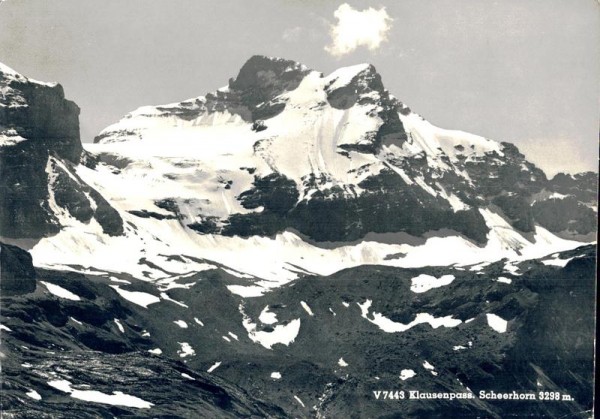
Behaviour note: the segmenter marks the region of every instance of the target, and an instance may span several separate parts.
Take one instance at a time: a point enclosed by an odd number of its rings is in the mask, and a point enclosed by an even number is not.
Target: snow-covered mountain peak
[[[485,240],[485,222],[481,214],[466,215],[499,194],[512,196],[546,181],[544,174],[525,160],[515,147],[463,132],[438,128],[414,113],[385,89],[380,76],[371,64],[362,64],[341,68],[326,76],[294,61],[255,55],[243,65],[236,78],[230,80],[227,86],[207,95],[169,105],[142,107],[103,131],[96,140],[102,144],[87,147],[111,173],[115,172],[117,182],[136,196],[136,200],[128,199],[113,188],[104,190],[114,201],[124,202],[128,211],[157,211],[156,203],[168,199],[177,203],[179,217],[204,232],[224,232],[228,234],[253,235],[252,230],[237,224],[237,217],[242,217],[244,226],[278,211],[278,218],[288,211],[314,211],[315,202],[336,202],[340,200],[370,200],[380,191],[392,191],[407,206],[427,206],[452,213],[455,220],[435,221],[441,227],[448,223],[478,240]],[[298,226],[305,221],[293,221],[287,220],[258,228],[259,234],[274,234],[282,231],[283,224],[322,240],[359,238],[379,222],[363,220],[358,229],[325,234],[322,230]],[[284,195],[285,209],[276,209],[265,201],[274,188]],[[102,189],[107,177],[90,182]],[[508,211],[508,199],[502,197],[500,206]],[[527,216],[526,229],[532,229],[531,217]],[[117,174],[114,170],[114,160],[120,161]],[[429,219],[423,228],[433,228]],[[145,147],[136,146],[141,140]]]
[[[254,276],[264,288],[307,272],[325,273],[366,263],[411,266],[432,262],[425,254],[444,252],[447,246],[462,250],[434,263],[464,263],[499,257],[517,257],[571,247],[578,243],[553,236],[552,231],[567,237],[590,234],[594,227],[594,201],[587,196],[583,206],[572,192],[579,181],[568,179],[560,193],[570,197],[557,203],[544,197],[554,197],[543,173],[521,155],[514,146],[459,131],[441,129],[424,120],[387,92],[375,67],[365,64],[343,68],[326,76],[293,61],[259,56],[252,57],[228,85],[203,96],[165,105],[141,107],[101,132],[94,144],[86,144],[81,165],[76,147],[54,156],[61,149],[46,145],[46,136],[33,143],[44,124],[43,114],[30,130],[10,130],[0,148],[10,162],[31,167],[39,200],[19,213],[36,211],[37,227],[26,234],[45,236],[32,251],[40,263],[94,266],[102,254],[105,261],[136,277],[153,280],[203,269],[213,262]],[[21,157],[26,143],[39,148],[39,158],[24,163]],[[26,178],[7,178],[7,188],[17,196]],[[564,217],[557,221],[552,212],[555,205],[565,205]],[[20,91],[31,105],[38,100],[25,86]],[[334,250],[325,252],[319,242],[335,242]],[[232,257],[239,250],[245,258]],[[66,105],[57,100],[56,110]],[[2,226],[14,236],[11,226]],[[103,264],[94,268],[111,270]],[[43,87],[32,91],[55,90]]]

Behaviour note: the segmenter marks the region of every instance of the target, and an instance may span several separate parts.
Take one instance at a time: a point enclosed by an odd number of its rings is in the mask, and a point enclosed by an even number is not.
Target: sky
[[[51,0],[0,0],[0,61],[32,79],[61,82],[68,98],[79,104],[82,140],[89,143],[98,132],[139,106],[170,103],[205,94],[227,84],[251,55],[260,54],[296,60],[326,74],[340,67],[367,62],[376,66],[388,91],[438,127],[461,130],[512,143],[550,176],[558,172],[597,171],[600,103],[600,7],[597,0],[388,0],[377,1],[277,0]]]

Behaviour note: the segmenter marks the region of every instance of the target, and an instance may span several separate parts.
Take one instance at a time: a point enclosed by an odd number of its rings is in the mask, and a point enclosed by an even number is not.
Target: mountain
[[[20,417],[60,417],[67,402],[81,416],[353,417],[504,417],[518,410],[526,415],[583,417],[592,404],[595,255],[596,215],[597,174],[559,175],[550,180],[511,144],[433,126],[389,93],[372,65],[345,67],[327,76],[292,61],[255,55],[223,89],[170,105],[141,107],[102,131],[92,144],[80,145],[77,106],[64,98],[62,87],[29,79],[0,65],[0,241],[3,372],[7,374],[2,410]],[[567,403],[493,401],[473,396],[488,390],[520,393],[559,392],[575,399]],[[461,394],[461,400],[414,400],[407,403],[377,397],[388,391]]]
[[[596,208],[591,196],[582,197],[553,184],[511,144],[500,143],[471,134],[437,128],[416,114],[385,90],[380,76],[370,64],[344,68],[325,76],[293,61],[257,56],[251,58],[229,84],[213,93],[171,105],[142,107],[102,131],[80,156],[66,156],[31,137],[41,156],[35,160],[35,185],[3,176],[3,187],[15,195],[1,203],[5,221],[29,212],[38,218],[1,226],[0,237],[31,237],[29,246],[39,266],[92,267],[101,271],[126,272],[139,279],[157,280],[222,265],[249,276],[244,293],[255,293],[310,273],[329,275],[341,269],[364,264],[381,264],[406,267],[428,265],[431,252],[439,254],[437,264],[470,263],[509,258],[532,258],[575,247],[594,237]],[[11,164],[25,165],[14,156],[29,142],[14,144],[7,140],[0,150],[3,166],[12,174]],[[20,76],[4,76],[13,91],[27,84],[46,91],[45,87]],[[37,200],[24,199],[19,190],[37,189]],[[596,178],[590,173],[574,180],[576,185]],[[19,123],[12,120],[2,124],[19,132]],[[27,205],[28,211],[16,211],[12,205]],[[13,104],[11,96],[3,96],[9,109]],[[232,259],[231,252],[243,255]]]

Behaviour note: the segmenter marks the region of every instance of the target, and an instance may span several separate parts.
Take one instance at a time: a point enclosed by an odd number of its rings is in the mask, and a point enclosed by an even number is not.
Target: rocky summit
[[[36,81],[0,64],[0,187],[2,412],[13,417],[445,417],[588,417],[593,402],[594,318],[597,197],[597,173],[559,174],[550,179],[511,144],[432,125],[385,89],[384,81],[371,64],[346,67],[325,75],[291,60],[254,55],[222,89],[174,104],[141,107],[99,133],[92,144],[80,144],[77,105],[65,99],[61,85]]]

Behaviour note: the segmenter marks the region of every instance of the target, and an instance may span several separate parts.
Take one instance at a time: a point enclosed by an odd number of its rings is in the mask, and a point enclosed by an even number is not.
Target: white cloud
[[[334,16],[337,20],[337,23],[331,26],[330,32],[332,39],[332,44],[325,47],[325,50],[334,56],[338,57],[350,53],[360,46],[364,46],[373,51],[379,48],[382,42],[387,41],[387,34],[391,27],[393,19],[389,16],[384,8],[377,10],[371,7],[361,11],[354,9],[345,2],[334,12]]]

